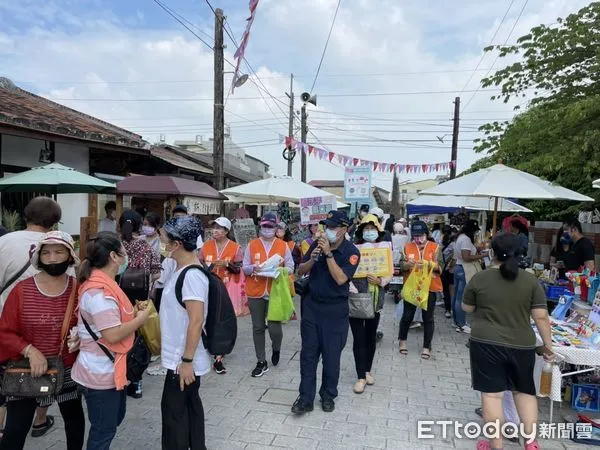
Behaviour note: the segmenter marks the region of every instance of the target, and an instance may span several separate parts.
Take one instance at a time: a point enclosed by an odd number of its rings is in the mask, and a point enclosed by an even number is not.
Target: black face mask
[[[61,275],[65,274],[69,267],[72,263],[70,259],[62,263],[45,264],[40,261],[38,264],[39,269],[45,272],[49,275],[55,277],[61,276]]]

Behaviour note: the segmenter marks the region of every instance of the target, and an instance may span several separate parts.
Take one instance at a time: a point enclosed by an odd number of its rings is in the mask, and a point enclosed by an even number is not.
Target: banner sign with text
[[[371,169],[368,167],[357,167],[355,168],[346,168],[344,180],[344,199],[348,202],[369,202],[371,198]]]
[[[326,219],[329,212],[337,209],[337,203],[335,195],[328,196],[305,198],[300,198],[301,225],[316,224]]]

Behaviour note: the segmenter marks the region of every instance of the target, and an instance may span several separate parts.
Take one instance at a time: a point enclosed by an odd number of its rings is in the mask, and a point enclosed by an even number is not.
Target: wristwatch
[[[193,361],[194,360],[189,358],[183,357],[182,356],[181,361],[184,363],[192,363]]]
[[[333,254],[334,253],[330,252],[325,255],[327,259],[328,258],[333,258]]]

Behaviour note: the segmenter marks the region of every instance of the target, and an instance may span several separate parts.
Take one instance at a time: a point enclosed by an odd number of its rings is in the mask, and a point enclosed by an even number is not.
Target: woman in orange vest
[[[429,231],[427,225],[422,221],[417,220],[411,224],[411,233],[412,241],[405,245],[400,266],[400,270],[405,273],[405,280],[420,261],[427,260],[435,263],[433,271],[433,278],[430,284],[427,309],[422,312],[424,327],[424,340],[421,358],[427,360],[431,357],[431,346],[434,330],[434,315],[436,299],[436,293],[443,291],[441,276],[443,261],[439,245],[428,240]],[[407,355],[407,341],[408,331],[416,311],[416,306],[404,300],[404,311],[400,322],[399,341],[399,350],[402,355]]]
[[[244,290],[236,289],[230,289],[230,287],[238,286],[241,282],[240,269],[243,258],[241,247],[236,243],[229,239],[229,235],[232,225],[230,220],[224,217],[219,217],[212,223],[213,227],[212,238],[204,243],[203,247],[199,250],[199,260],[207,265],[225,284],[229,293],[236,315],[240,315],[246,301],[245,296],[241,295]],[[223,355],[216,355],[213,367],[217,374],[226,374],[226,369],[223,364]]]
[[[266,322],[272,279],[261,275],[261,269],[260,265],[270,258],[278,255],[283,258],[282,266],[286,267],[291,275],[294,270],[294,263],[290,249],[284,241],[276,237],[276,230],[278,221],[275,213],[265,213],[260,222],[260,237],[250,241],[245,251],[243,261],[243,271],[246,278],[246,293],[248,297],[248,303],[252,320],[254,345],[257,358],[257,364],[251,375],[255,377],[260,377],[269,370],[266,360],[265,340]],[[271,361],[274,366],[278,364],[280,357],[281,344],[283,335],[281,322],[268,321],[268,328],[272,343],[272,356]]]

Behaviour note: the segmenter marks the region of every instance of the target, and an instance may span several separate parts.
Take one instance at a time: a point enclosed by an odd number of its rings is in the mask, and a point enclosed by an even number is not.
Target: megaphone
[[[317,104],[317,97],[316,95],[312,95],[311,97],[311,94],[307,92],[305,92],[301,94],[301,100],[306,103],[310,103],[316,106]]]

